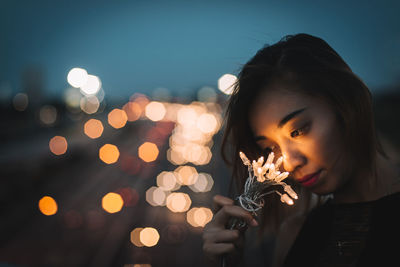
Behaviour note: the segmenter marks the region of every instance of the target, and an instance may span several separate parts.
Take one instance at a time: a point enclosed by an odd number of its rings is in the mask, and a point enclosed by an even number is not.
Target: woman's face
[[[336,191],[348,181],[346,174],[349,167],[344,156],[344,146],[342,140],[341,130],[333,110],[324,102],[300,93],[291,92],[282,88],[272,88],[258,97],[250,112],[250,124],[258,145],[263,149],[272,148],[276,156],[284,155],[283,168],[287,171],[291,172],[290,177],[303,186],[318,194],[328,194]]]

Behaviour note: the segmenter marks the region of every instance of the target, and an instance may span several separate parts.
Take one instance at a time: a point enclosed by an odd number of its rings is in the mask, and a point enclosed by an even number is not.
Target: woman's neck
[[[370,172],[359,173],[357,176],[350,179],[348,183],[339,190],[333,194],[335,203],[350,203],[371,201],[379,199],[383,197],[400,191],[400,177],[397,166],[389,159],[386,158],[379,153],[376,154],[376,173]]]

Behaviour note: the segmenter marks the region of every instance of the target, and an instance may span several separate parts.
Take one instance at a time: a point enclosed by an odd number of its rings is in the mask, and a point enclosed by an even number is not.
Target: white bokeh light
[[[221,76],[218,81],[218,89],[224,93],[225,94],[229,95],[233,93],[235,82],[236,84],[237,78],[235,75],[229,74],[225,74]]]
[[[70,70],[67,76],[67,80],[70,85],[77,88],[82,86],[87,83],[88,78],[88,74],[86,70],[81,68],[74,68]]]
[[[100,80],[99,77],[98,77],[94,75],[87,75],[87,82],[80,87],[81,88],[81,92],[86,95],[93,95],[97,93],[100,90],[101,86],[102,85]]]

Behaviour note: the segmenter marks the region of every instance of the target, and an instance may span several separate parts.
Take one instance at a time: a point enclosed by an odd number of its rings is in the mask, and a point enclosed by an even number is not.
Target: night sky
[[[28,67],[38,68],[44,75],[44,89],[48,96],[60,97],[68,86],[66,76],[72,67],[81,67],[101,78],[107,97],[128,98],[134,91],[149,94],[158,87],[168,88],[175,95],[188,95],[205,85],[216,87],[218,78],[225,73],[237,74],[240,67],[266,43],[274,43],[287,34],[303,32],[322,37],[346,60],[355,73],[359,75],[374,92],[399,83],[400,77],[400,15],[400,2],[392,0],[388,1],[200,1],[154,1],[130,0],[108,1],[78,1],[74,0],[42,1],[0,1],[0,84],[4,95],[9,97],[21,91],[21,73]]]

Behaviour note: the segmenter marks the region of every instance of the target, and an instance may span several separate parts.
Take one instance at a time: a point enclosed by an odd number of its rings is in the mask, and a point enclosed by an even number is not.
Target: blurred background
[[[0,266],[197,266],[203,266],[201,235],[203,227],[213,216],[210,209],[213,194],[227,195],[230,173],[220,156],[223,115],[232,85],[241,66],[264,45],[275,43],[284,35],[303,32],[322,37],[335,49],[370,88],[375,100],[376,121],[382,141],[389,155],[399,162],[400,141],[398,137],[400,107],[400,5],[398,1],[279,1],[102,1],[8,1],[0,0]],[[268,251],[272,246],[268,242],[257,249],[265,251],[254,256],[251,266],[268,266],[270,262]]]

